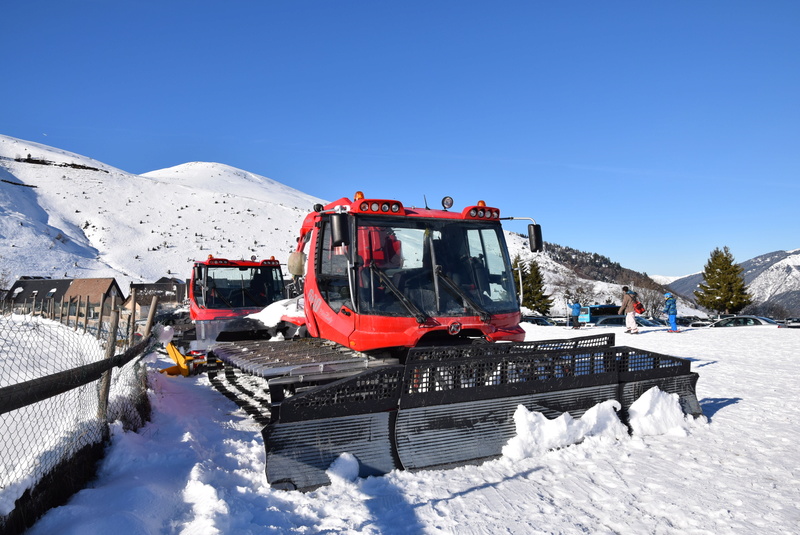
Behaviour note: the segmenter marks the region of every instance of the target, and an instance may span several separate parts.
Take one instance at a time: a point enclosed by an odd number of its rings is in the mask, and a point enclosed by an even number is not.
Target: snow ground
[[[331,470],[333,484],[308,493],[274,491],[265,482],[263,446],[258,426],[235,405],[212,389],[205,375],[183,378],[153,373],[153,420],[137,433],[116,430],[98,479],[64,506],[52,510],[29,531],[31,535],[104,533],[147,534],[365,533],[370,534],[527,533],[790,534],[800,526],[800,501],[795,394],[800,380],[796,360],[800,342],[800,329],[755,328],[693,329],[674,335],[657,328],[634,337],[617,330],[617,342],[688,358],[700,376],[697,394],[707,418],[689,422],[674,419],[667,399],[651,398],[641,405],[647,434],[619,436],[607,411],[599,407],[597,420],[605,430],[570,445],[542,452],[543,444],[571,444],[576,423],[560,419],[523,427],[501,459],[449,470],[403,471],[356,481],[349,477],[353,461],[343,455]],[[525,325],[530,340],[571,337],[591,332]],[[167,367],[167,359],[153,356],[152,369]]]

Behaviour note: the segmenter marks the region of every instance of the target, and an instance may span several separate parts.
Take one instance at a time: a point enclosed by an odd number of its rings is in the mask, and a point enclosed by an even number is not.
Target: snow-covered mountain
[[[293,247],[301,221],[320,199],[271,179],[219,163],[193,162],[140,175],[132,174],[81,155],[0,134],[0,277],[12,281],[25,274],[58,278],[115,277],[124,290],[130,283],[151,282],[165,276],[188,278],[192,261],[210,255],[229,258],[274,257],[284,263]],[[767,254],[752,260],[748,272],[756,299],[793,298],[796,304],[800,290],[800,251]],[[553,314],[566,314],[566,303],[559,291],[566,281],[576,281],[574,270],[543,254],[535,256],[554,301]],[[619,285],[602,282],[577,280],[590,288],[599,301],[619,299]],[[532,257],[522,236],[507,232],[512,255],[520,255],[524,260]],[[691,296],[684,288],[685,277],[671,284],[675,291]],[[342,191],[344,197],[355,193]]]
[[[192,261],[210,255],[232,258],[271,257],[284,261],[295,244],[296,233],[303,218],[321,200],[269,179],[219,163],[194,162],[141,175],[131,174],[80,155],[0,135],[0,271],[11,281],[22,275],[50,276],[54,278],[115,277],[125,290],[130,282],[152,282],[166,275],[188,278]]]

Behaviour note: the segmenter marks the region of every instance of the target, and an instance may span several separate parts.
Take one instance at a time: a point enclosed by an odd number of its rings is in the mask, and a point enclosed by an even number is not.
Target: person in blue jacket
[[[667,292],[664,296],[665,298],[665,306],[663,310],[664,314],[668,315],[670,326],[669,332],[679,332],[678,330],[676,318],[677,318],[677,303],[675,298],[672,293]]]
[[[571,306],[572,328],[575,329],[579,329],[580,325],[579,318],[581,306],[579,302],[574,302]]]

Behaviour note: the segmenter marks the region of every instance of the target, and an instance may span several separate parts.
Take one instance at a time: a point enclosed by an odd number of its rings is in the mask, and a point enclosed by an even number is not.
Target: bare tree
[[[639,289],[637,287],[636,291],[639,299],[646,308],[646,315],[653,316],[659,316],[664,306],[664,292],[656,289],[643,288]]]
[[[578,302],[584,305],[593,304],[599,296],[595,293],[593,283],[580,278],[574,273],[569,274],[558,278],[553,281],[553,285],[561,288],[563,294],[566,300],[572,303]]]
[[[6,270],[0,270],[0,300],[6,299],[5,298],[6,293],[10,286],[10,276]]]

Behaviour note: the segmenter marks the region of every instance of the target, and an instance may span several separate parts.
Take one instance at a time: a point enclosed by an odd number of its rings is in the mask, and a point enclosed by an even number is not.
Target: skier
[[[572,324],[572,329],[579,329],[580,327],[579,316],[581,307],[580,303],[576,301],[570,306],[571,310]]]
[[[635,334],[639,334],[638,326],[635,317],[634,305],[637,301],[637,296],[636,292],[630,291],[628,286],[623,286],[622,290],[624,293],[623,300],[618,312],[619,315],[626,314],[626,328],[625,333]]]
[[[669,332],[679,332],[678,330],[676,318],[677,316],[677,306],[676,299],[672,293],[668,292],[664,294],[665,300],[665,306],[663,310],[664,314],[668,315],[670,326]]]

